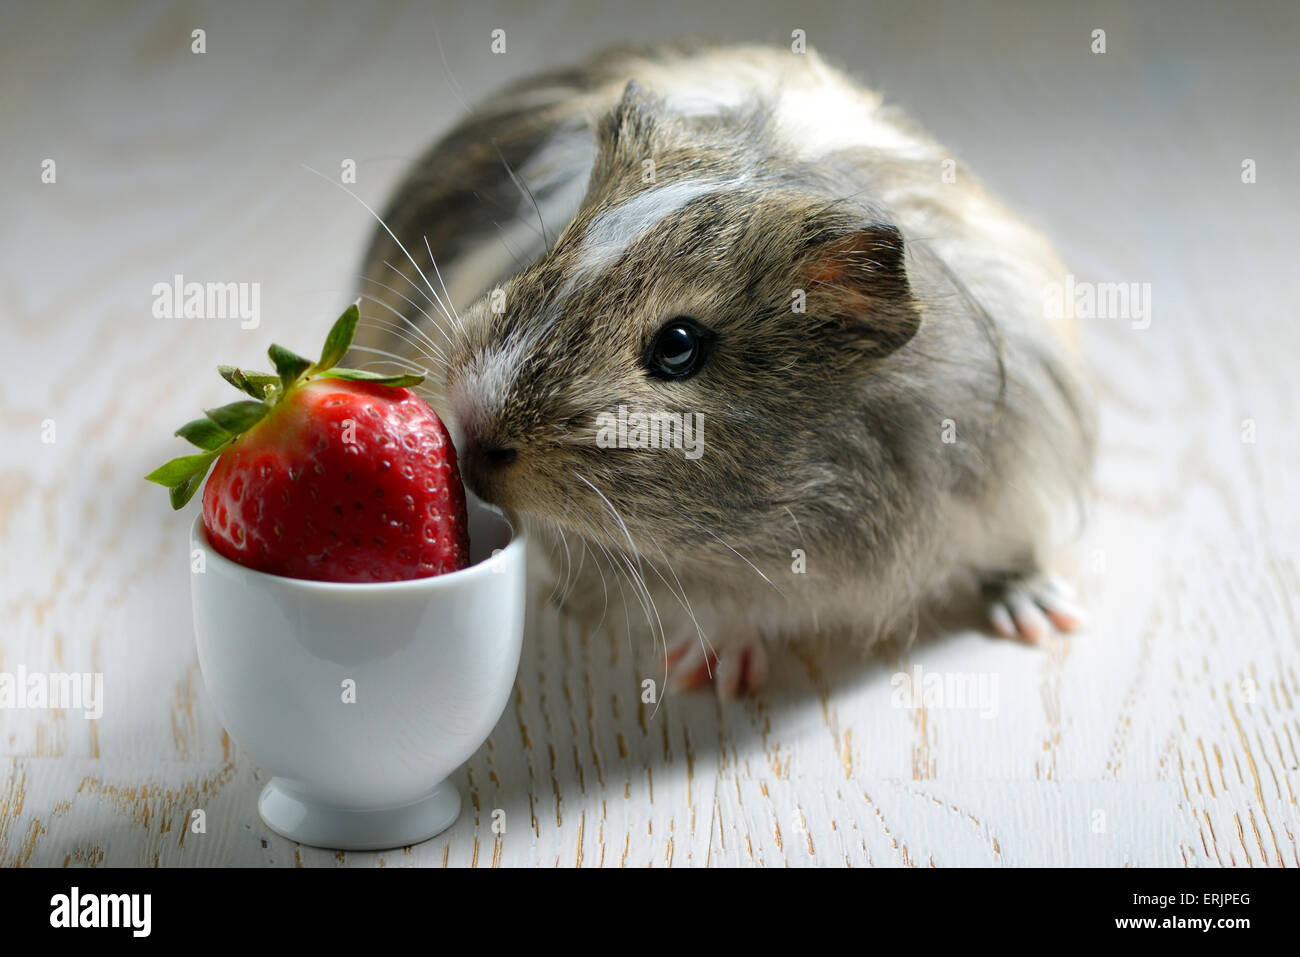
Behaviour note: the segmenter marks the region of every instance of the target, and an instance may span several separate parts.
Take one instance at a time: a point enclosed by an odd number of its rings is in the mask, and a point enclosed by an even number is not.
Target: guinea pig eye
[[[688,317],[678,317],[668,321],[656,333],[649,345],[645,358],[646,369],[653,377],[671,380],[685,379],[697,373],[702,365],[712,336],[697,323]]]

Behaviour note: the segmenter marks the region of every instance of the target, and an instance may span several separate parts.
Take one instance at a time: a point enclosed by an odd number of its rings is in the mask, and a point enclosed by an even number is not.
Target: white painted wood
[[[521,4],[478,4],[437,14],[450,66],[470,98],[539,65],[564,62],[609,39],[647,39],[676,31],[779,41],[797,26],[828,54],[868,73],[1058,240],[1081,280],[1151,282],[1155,315],[1149,330],[1101,319],[1083,327],[1104,413],[1098,506],[1086,538],[1069,558],[1095,624],[1086,636],[1040,651],[965,632],[865,659],[843,649],[776,649],[767,690],[721,710],[708,694],[667,699],[656,713],[638,703],[639,682],[658,668],[607,634],[585,634],[536,609],[512,704],[489,741],[456,776],[468,808],[452,831],[420,847],[382,854],[338,854],[296,846],[267,832],[254,807],[264,776],[230,744],[201,685],[189,615],[186,522],[140,476],[180,447],[166,436],[189,412],[225,396],[214,363],[257,360],[270,340],[308,344],[351,295],[368,224],[364,211],[299,165],[334,175],[345,157],[358,161],[358,194],[379,205],[407,162],[457,110],[424,7],[297,4],[277,13],[219,4],[131,9],[41,4],[0,13],[0,122],[5,144],[0,190],[0,315],[7,359],[0,385],[0,669],[103,672],[106,710],[98,723],[57,712],[0,710],[0,862],[9,865],[221,864],[407,866],[994,865],[1300,866],[1300,635],[1295,358],[1300,352],[1295,156],[1300,155],[1293,66],[1295,10],[1095,7],[1085,11],[946,6],[923,18],[911,7],[792,10],[772,2],[743,17],[690,3],[671,16],[646,3],[596,17],[563,3],[542,19]],[[179,272],[192,279],[261,282],[263,325],[153,319],[151,286]],[[891,676],[913,668],[997,676],[998,714],[891,707]],[[488,53],[488,30],[507,29],[507,56]],[[1088,53],[1089,32],[1107,28],[1108,53]],[[208,29],[208,53],[189,53],[192,28]],[[43,158],[57,160],[57,184],[39,182]],[[1241,184],[1240,163],[1257,160],[1258,184]],[[186,829],[193,808],[206,810],[206,834]],[[505,810],[506,834],[491,832],[492,810]],[[57,425],[55,444],[40,442],[45,419]]]

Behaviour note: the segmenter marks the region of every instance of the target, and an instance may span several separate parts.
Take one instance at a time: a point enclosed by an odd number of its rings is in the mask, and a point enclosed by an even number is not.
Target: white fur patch
[[[513,340],[510,345],[487,356],[481,357],[461,373],[453,390],[450,403],[455,429],[462,437],[466,431],[480,429],[499,415],[504,408],[518,373],[519,366],[531,348],[531,342],[526,336]]]
[[[744,183],[747,177],[741,176],[726,180],[688,180],[673,182],[641,192],[619,206],[601,213],[590,224],[582,240],[582,254],[576,269],[577,276],[593,276],[615,264],[636,240],[698,197],[734,188]]]

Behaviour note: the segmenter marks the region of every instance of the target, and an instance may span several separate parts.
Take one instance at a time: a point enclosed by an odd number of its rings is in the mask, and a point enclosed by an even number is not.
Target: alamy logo
[[[19,665],[16,673],[0,672],[0,709],[61,710],[82,710],[86,719],[97,720],[103,715],[103,673],[58,673],[28,672],[25,666]]]
[[[643,449],[658,448],[673,448],[685,451],[685,458],[693,460],[702,457],[704,444],[703,429],[703,413],[651,412],[629,412],[626,406],[620,405],[616,413],[606,412],[598,414],[596,443],[599,448]]]
[[[924,708],[929,709],[977,710],[982,718],[995,718],[999,711],[999,676],[995,673],[924,672],[920,665],[915,665],[911,673],[898,672],[891,679],[891,705],[896,708],[912,710]]]
[[[152,314],[157,318],[238,319],[243,330],[256,329],[260,323],[260,283],[252,282],[186,282],[182,274],[176,274],[171,282],[159,282],[154,284],[151,291],[153,296]]]
[[[1104,283],[1076,282],[1075,277],[1069,273],[1063,283],[1049,283],[1044,289],[1044,316],[1049,319],[1079,318],[1084,319],[1129,319],[1134,330],[1144,330],[1151,325],[1151,283]]]
[[[56,894],[51,899],[50,926],[56,928],[130,928],[134,937],[149,937],[151,930],[151,894],[81,894],[77,886],[73,886],[68,894]]]

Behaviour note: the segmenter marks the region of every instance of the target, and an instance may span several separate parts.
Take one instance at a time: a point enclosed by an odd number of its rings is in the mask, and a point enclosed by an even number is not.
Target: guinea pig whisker
[[[575,470],[573,474],[594,491],[605,504],[618,523],[632,550],[630,554],[625,551],[611,539],[611,544],[619,555],[629,574],[629,583],[634,586],[647,617],[647,623],[656,646],[662,643],[666,649],[667,641],[664,625],[652,593],[645,579],[642,556],[633,541],[627,526],[617,509],[604,494],[589,480]]]
[[[804,539],[801,527],[795,514],[787,504],[784,509],[790,516],[800,537],[800,541],[801,545],[804,545]]]
[[[641,557],[639,552],[634,553],[635,563],[632,555],[606,531],[597,527],[595,533],[606,538],[609,548],[601,547],[610,560],[611,566],[626,578],[646,616],[647,624],[653,637],[656,632],[655,623],[659,618],[656,605],[639,568]],[[593,489],[605,502],[626,533],[626,527],[617,511],[603,494],[592,485]],[[659,633],[664,631],[660,620]]]
[[[407,343],[418,357],[439,361],[439,357],[427,352],[418,342],[413,341],[406,336],[401,328],[391,323],[378,320],[368,320],[357,323],[360,327],[381,329]],[[390,358],[401,358],[411,367],[410,371],[429,372],[421,364],[408,357],[400,357],[393,353],[377,350],[373,347],[366,347],[374,354],[383,354]],[[356,351],[367,351],[359,346],[355,346]]]
[[[564,604],[571,593],[574,584],[580,581],[582,570],[585,565],[587,550],[585,540],[579,535],[578,542],[582,547],[577,568],[572,570],[572,576],[567,566],[563,590],[560,593],[558,600],[560,604]],[[569,551],[565,534],[563,528],[558,522],[554,522],[559,533],[566,546],[566,560],[569,556]]]
[[[556,553],[559,546],[559,537],[556,535],[550,535],[550,547],[548,551],[548,562],[553,569],[556,563]],[[557,580],[547,598],[546,603],[551,604],[555,603],[556,595],[561,583]],[[547,520],[543,523],[549,528],[553,528],[555,532],[562,535],[562,531],[558,523]]]
[[[443,350],[425,336],[413,339],[408,336],[406,328],[399,323],[381,318],[366,317],[367,324],[374,327],[388,329],[410,344],[421,354],[427,357],[434,358],[446,364],[447,357]],[[364,293],[359,297],[375,304],[388,309],[399,319],[406,319],[400,313],[387,304]],[[419,336],[418,330],[412,330]]]
[[[564,549],[565,561],[565,575],[562,583],[566,592],[572,569],[571,556],[567,539],[563,529],[558,523],[553,523],[556,530],[559,534],[559,539]],[[554,602],[561,583],[557,582],[553,587],[550,595],[547,602]]]
[[[627,594],[622,588],[621,581],[626,580],[631,588],[633,583],[626,569],[615,560],[614,555],[619,551],[616,547],[613,552],[606,550],[612,569],[618,573],[619,577],[615,579],[620,585],[620,590],[625,610],[625,642],[629,655],[635,656],[635,650],[632,639],[631,612],[631,606],[627,599]],[[634,589],[634,595],[645,611],[645,605],[641,600],[640,593]],[[647,624],[650,620],[647,612]]]
[[[473,114],[475,110],[468,100],[450,68],[441,40],[435,17],[431,18],[436,42],[443,67],[454,91],[468,113]]]
[[[440,298],[436,299],[432,297],[422,288],[412,278],[389,261],[385,260],[384,264],[421,294],[430,305],[438,309],[447,321],[449,325],[453,322],[450,314],[442,303]],[[444,336],[448,335],[441,329],[439,323],[429,316],[430,321],[443,332]]]
[[[595,556],[592,554],[592,562],[601,579],[603,599],[602,613],[596,627],[603,621],[605,612],[608,606],[608,593],[603,573]],[[587,558],[588,548],[586,540],[580,536],[579,541],[582,551],[577,572],[575,576],[575,582],[579,580]],[[562,602],[568,599],[568,591],[561,598]]]
[[[649,536],[656,549],[662,557],[664,562],[677,585],[678,590],[674,591],[672,587],[658,570],[652,561],[651,567],[683,606],[694,625],[703,650],[708,654],[716,654],[701,626],[691,604],[681,581],[665,551],[652,536]],[[669,651],[665,635],[664,645],[665,683],[667,679],[668,655]]]
[[[624,633],[628,646],[629,654],[634,653],[631,643],[631,631],[630,614],[631,604],[628,600],[627,592],[623,586],[623,579],[628,582],[629,587],[633,587],[633,593],[638,602],[647,616],[647,623],[650,624],[649,610],[639,590],[634,587],[635,583],[625,567],[615,558],[615,554],[622,556],[621,550],[616,545],[612,551],[598,540],[592,539],[593,543],[599,548],[604,555],[612,572],[616,573],[613,580],[619,589],[621,601],[625,614],[625,628]]]
[[[665,629],[654,598],[639,567],[639,562],[635,566],[628,555],[622,554],[621,559],[628,570],[632,582],[642,597],[643,610],[646,612],[647,624],[650,630],[652,641],[656,647],[667,642]]]
[[[551,539],[550,557],[553,562],[557,545],[556,537],[565,542],[568,551],[566,534],[560,519],[555,517],[530,516],[527,520],[531,525],[554,531],[554,534],[538,537]],[[592,562],[601,580],[603,600],[601,615],[592,630],[597,632],[605,620],[609,604],[609,595],[608,582],[601,562],[593,549]],[[579,533],[578,540],[582,549],[577,575],[585,564],[589,544],[595,549],[599,549],[605,556],[606,562],[613,572],[613,560],[600,542]],[[567,568],[564,590],[560,594],[557,604],[564,605],[572,589]],[[615,577],[615,583],[619,588],[626,607],[626,594],[619,579]],[[550,600],[555,600],[555,589],[553,589]]]
[[[515,174],[494,140],[493,145],[496,149],[507,172],[514,183],[530,201],[537,216],[544,245],[548,252],[552,243],[546,232],[545,222],[535,196],[522,180]],[[434,26],[435,38],[443,68],[454,91],[467,113],[474,115],[474,107],[468,100],[449,66],[435,21]],[[501,241],[521,271],[527,265],[505,239],[504,230],[499,223],[494,222],[501,234]],[[447,289],[443,283],[444,293]],[[521,216],[519,221],[525,221]]]
[[[654,631],[654,624],[650,617],[652,610],[656,619],[658,618],[657,610],[643,576],[638,566],[628,554],[611,541],[612,554],[628,573],[629,584],[633,586],[647,616],[647,624],[651,627],[652,635]]]
[[[462,335],[467,335],[467,330],[456,309],[442,277],[426,234],[423,238],[433,268],[441,286],[446,302],[446,306],[450,311],[449,318],[454,320]]]
[[[532,191],[527,186],[516,174],[500,149],[494,138],[492,144],[510,178],[523,195],[530,201],[536,213],[545,250],[548,254],[552,244],[547,231],[540,207]]]
[[[302,164],[303,168],[344,191],[365,208],[406,256],[429,288],[430,292],[436,293],[428,279],[414,258],[379,213],[378,213],[358,195],[346,185],[328,177],[306,164]]]
[[[601,618],[596,627],[598,629],[604,618],[608,608],[608,601],[609,595],[603,571],[597,558],[593,553],[593,561],[601,575],[602,585],[605,591],[605,606],[602,610]],[[627,609],[626,594],[623,590],[622,583],[616,575],[614,581],[620,592],[620,596],[625,610],[625,623],[626,627],[625,634],[630,633],[630,623],[627,619]],[[600,542],[591,539],[591,544],[603,554],[610,569],[613,574],[613,563],[608,552]],[[584,543],[588,540],[584,536]],[[631,650],[629,638],[629,652]]]
[[[498,229],[500,242],[514,260],[517,267],[521,271],[527,267],[528,263],[522,259],[516,250],[512,247],[507,239],[504,227],[497,220],[492,220],[493,225]]]
[[[609,500],[595,485],[581,474],[575,471],[574,475],[597,494],[614,516],[625,536],[633,556],[639,557],[639,552],[624,521],[613,504]]]
[[[682,510],[678,509],[678,514],[685,518],[697,527],[711,536],[747,564],[764,581],[769,585],[780,595],[784,596],[784,592],[777,586],[749,559],[728,543],[711,529],[695,520]]]
[[[451,336],[417,303],[395,288],[370,277],[364,276],[361,279],[386,290],[405,301],[424,317],[433,328],[440,332],[449,344]],[[434,345],[433,341],[419,326],[414,320],[407,316],[403,315],[399,312],[400,317],[409,324],[413,330],[418,332],[430,345]]]
[[[496,149],[504,167],[513,182],[529,200],[537,216],[544,246],[548,252],[553,243],[547,232],[546,225],[537,200],[532,191],[521,178],[517,176],[500,150],[494,139],[492,143]],[[472,116],[475,111],[473,105],[469,102],[449,66],[435,21],[434,26],[435,38],[443,68],[457,97],[466,111]],[[504,231],[499,223],[494,223],[502,234],[503,244],[521,270],[526,265],[504,239]],[[526,222],[522,216],[517,216],[521,222]]]
[[[354,346],[355,351],[381,356],[385,363],[398,365],[403,371],[414,372],[420,372],[424,371],[418,364],[393,352],[373,347],[359,346]],[[377,363],[367,363],[373,365]]]

